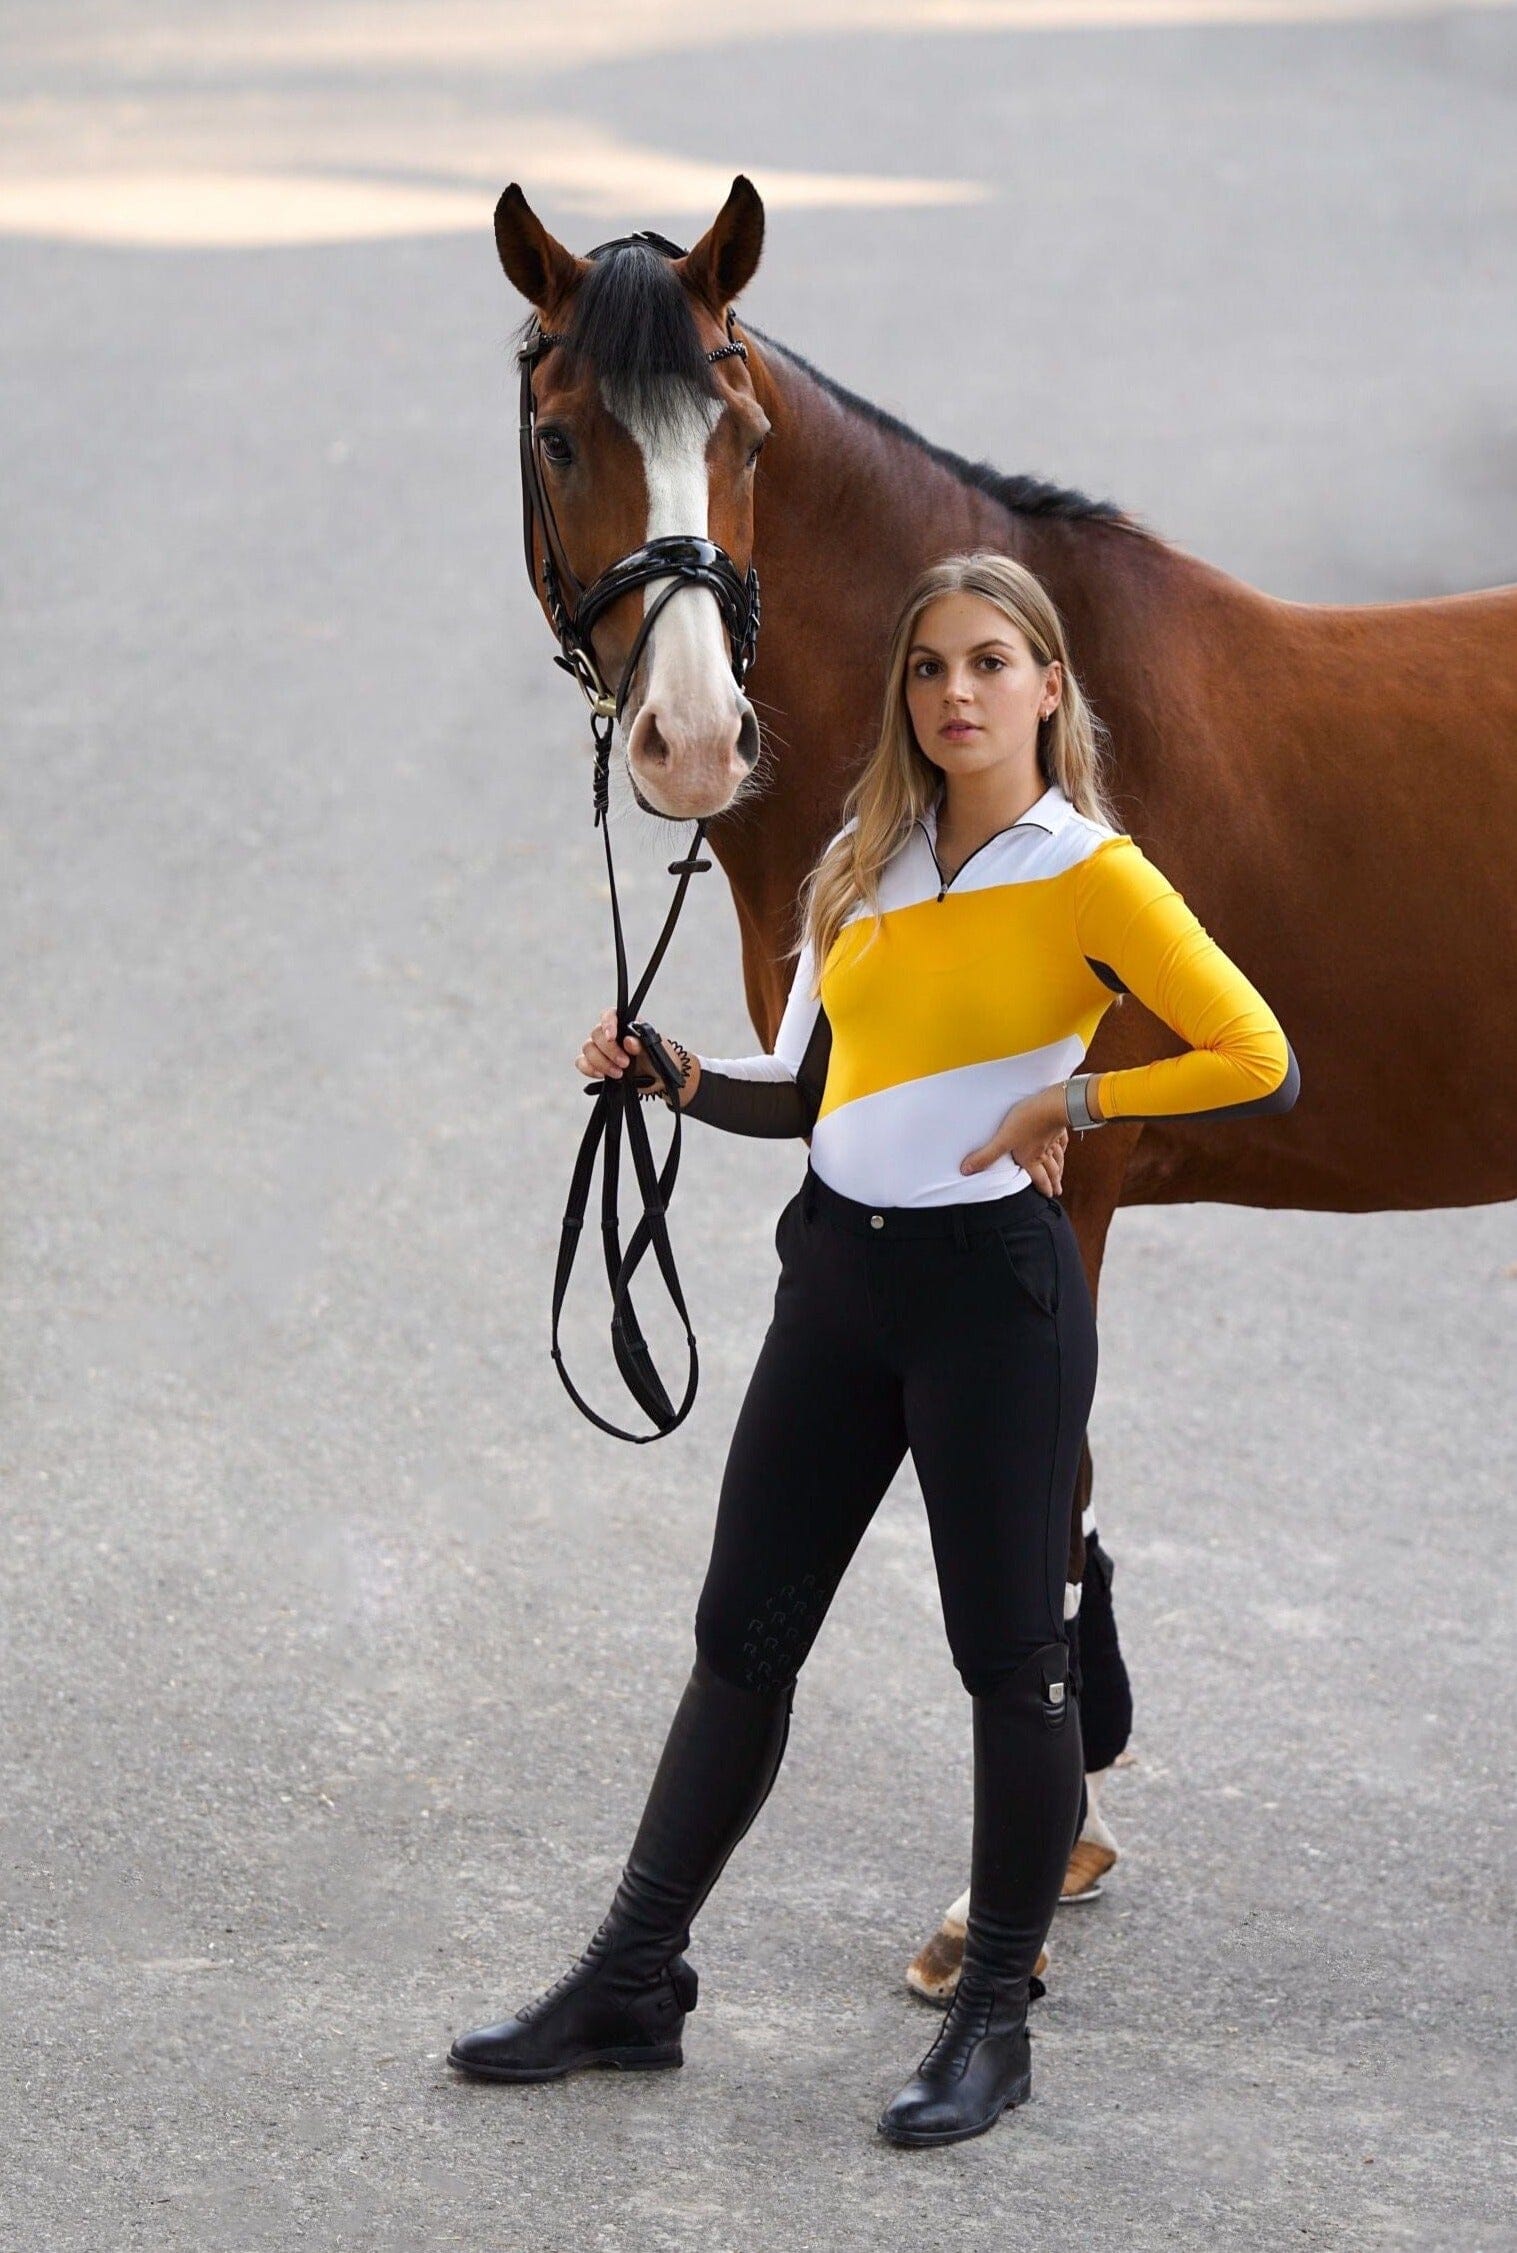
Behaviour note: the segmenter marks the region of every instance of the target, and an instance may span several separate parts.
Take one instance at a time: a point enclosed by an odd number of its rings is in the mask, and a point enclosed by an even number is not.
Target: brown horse
[[[1368,1211],[1484,1203],[1517,1195],[1517,924],[1517,588],[1356,609],[1281,603],[1176,549],[1112,504],[961,459],[840,386],[776,341],[738,322],[748,356],[706,365],[761,257],[764,209],[741,175],[711,227],[683,258],[632,247],[590,265],[553,238],[513,183],[496,208],[496,241],[505,273],[550,331],[576,331],[583,350],[550,350],[535,376],[544,473],[566,547],[583,582],[658,533],[702,533],[760,572],[764,618],[747,697],[735,687],[715,598],[699,586],[679,590],[657,622],[629,694],[617,742],[634,795],[647,812],[683,822],[704,816],[739,915],[747,1004],[761,1042],[772,1045],[788,986],[796,897],[875,729],[887,634],[905,587],[932,558],[981,546],[1013,554],[1047,585],[1066,623],[1075,670],[1111,733],[1117,815],[1278,1011],[1300,1064],[1302,1096],[1288,1115],[1112,1126],[1070,1147],[1063,1192],[1096,1297],[1107,1231],[1118,1205],[1216,1201],[1273,1209]],[[1103,1019],[1088,1064],[1110,1070],[1176,1052],[1176,1037],[1131,998]],[[605,678],[616,679],[643,612],[635,592],[606,613],[594,636]],[[1085,1454],[1076,1505],[1069,1577],[1081,1581],[1092,1466]]]

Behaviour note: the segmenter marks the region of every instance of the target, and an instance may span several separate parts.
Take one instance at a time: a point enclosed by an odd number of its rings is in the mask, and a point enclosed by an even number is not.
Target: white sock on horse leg
[[[944,1914],[943,1928],[953,1936],[959,1938],[964,1937],[970,1900],[970,1888],[966,1887]]]
[[[1112,1771],[1109,1765],[1105,1770],[1086,1772],[1087,1814],[1080,1836],[1114,1852],[1118,1851],[1117,1841],[1101,1813],[1098,1802],[1102,1790]]]

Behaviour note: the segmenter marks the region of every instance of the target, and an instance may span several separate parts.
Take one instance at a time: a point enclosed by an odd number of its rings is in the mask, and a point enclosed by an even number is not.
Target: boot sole
[[[681,2046],[657,2048],[606,2050],[558,2065],[534,2067],[491,2065],[461,2058],[450,2050],[447,2061],[450,2066],[472,2077],[506,2083],[531,2083],[562,2079],[578,2071],[600,2068],[639,2070],[682,2067],[684,2061]]]
[[[1015,2109],[1031,2100],[1031,2075],[1029,2070],[1009,2091],[996,2111],[981,2123],[969,2128],[918,2131],[877,2123],[878,2131],[884,2139],[898,2145],[915,2147],[943,2145],[963,2140],[988,2132],[1006,2111]]]

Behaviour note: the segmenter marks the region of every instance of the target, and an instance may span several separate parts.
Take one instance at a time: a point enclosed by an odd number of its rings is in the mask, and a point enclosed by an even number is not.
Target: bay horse
[[[1517,1196],[1517,1043],[1489,1036],[1517,1015],[1517,587],[1356,608],[1280,602],[1182,551],[1115,504],[966,459],[924,437],[734,314],[761,258],[765,213],[756,188],[739,174],[710,228],[679,257],[633,242],[591,263],[555,239],[513,182],[497,203],[494,236],[503,270],[545,330],[569,334],[534,376],[541,466],[563,541],[583,584],[655,536],[708,537],[760,577],[763,619],[753,670],[739,689],[716,599],[699,585],[674,592],[643,649],[614,743],[636,803],[655,820],[704,821],[738,913],[747,1008],[761,1043],[771,1048],[788,989],[798,889],[839,819],[844,789],[874,739],[888,633],[906,586],[945,553],[992,547],[1014,557],[1044,581],[1064,620],[1078,677],[1111,735],[1108,787],[1120,820],[1276,1008],[1301,1066],[1301,1097],[1288,1115],[1123,1124],[1071,1142],[1062,1191],[1096,1300],[1111,1217],[1120,1205],[1220,1202],[1265,1209],[1364,1212],[1481,1204]],[[1177,1053],[1179,1040],[1131,996],[1104,1017],[1086,1063],[1098,1072]],[[956,1981],[964,1896],[908,1974],[918,1991],[943,2001]],[[639,590],[604,612],[593,636],[603,678],[618,679],[644,612]],[[1094,1471],[1086,1445],[1073,1514],[1069,1580],[1082,1586]],[[707,357],[735,337],[746,353]]]

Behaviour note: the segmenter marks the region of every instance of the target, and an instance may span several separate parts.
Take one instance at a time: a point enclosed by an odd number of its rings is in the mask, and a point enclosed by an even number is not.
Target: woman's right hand
[[[624,1043],[617,1040],[615,1010],[604,1011],[575,1061],[576,1068],[586,1079],[621,1079],[630,1068],[634,1072],[633,1085],[641,1090],[657,1089],[661,1100],[668,1104],[671,1099],[659,1076],[647,1061],[642,1041],[631,1032]],[[681,1110],[692,1099],[701,1074],[698,1061],[692,1056],[686,1069],[686,1077],[678,1096]]]
[[[587,1078],[621,1078],[629,1068],[637,1067],[643,1046],[635,1034],[629,1034],[624,1044],[616,1038],[616,1014],[614,1009],[606,1009],[592,1031],[575,1062],[576,1069]],[[645,1065],[635,1070],[634,1085],[655,1085],[657,1076]]]

